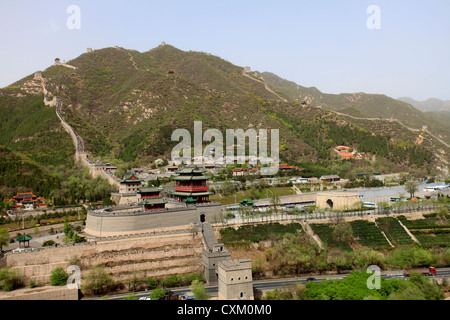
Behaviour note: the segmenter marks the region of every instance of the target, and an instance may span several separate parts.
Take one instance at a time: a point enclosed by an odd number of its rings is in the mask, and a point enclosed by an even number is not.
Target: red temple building
[[[31,192],[26,192],[28,193],[19,193],[11,199],[10,198],[9,202],[13,202],[15,204],[11,207],[14,208],[20,208],[23,206],[27,207],[27,206],[31,207],[34,205],[41,207],[46,206],[44,197],[38,197]]]
[[[144,206],[144,211],[157,210],[165,209],[165,205],[167,201],[163,199],[160,193],[162,189],[161,188],[153,187],[141,187],[137,192],[140,196],[141,201],[139,203]]]
[[[179,201],[183,201],[189,203],[202,203],[209,202],[209,196],[213,194],[213,192],[210,192],[206,181],[210,179],[208,176],[204,176],[203,174],[206,170],[200,169],[196,166],[188,166],[177,171],[178,176],[171,178],[176,182],[175,191],[170,193],[174,198]]]

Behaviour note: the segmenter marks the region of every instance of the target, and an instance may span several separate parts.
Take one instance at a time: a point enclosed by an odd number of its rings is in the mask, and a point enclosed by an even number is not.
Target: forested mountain
[[[429,130],[450,145],[450,127],[447,122],[438,120],[431,114],[423,112],[417,108],[415,104],[411,103],[407,100],[402,101],[394,99],[384,95],[376,94],[355,93],[329,94],[323,93],[314,87],[310,88],[303,87],[293,82],[281,78],[269,72],[260,73],[256,71],[255,75],[260,77],[266,81],[276,92],[282,95],[291,101],[305,102],[314,106],[320,106],[325,109],[332,110],[358,117],[365,118],[376,118],[385,119],[394,118],[399,120],[407,126],[417,129],[427,126]]]
[[[225,133],[225,129],[280,129],[280,152],[283,161],[304,166],[315,164],[332,170],[337,155],[332,149],[337,145],[346,144],[375,156],[376,162],[356,161],[350,168],[367,167],[381,172],[407,171],[425,174],[447,167],[449,149],[424,131],[408,131],[398,123],[384,120],[374,121],[355,120],[333,112],[331,106],[338,105],[337,110],[363,116],[374,108],[392,111],[391,116],[396,116],[399,105],[416,119],[417,110],[407,104],[384,96],[361,94],[329,96],[314,88],[304,88],[267,73],[246,73],[244,68],[207,53],[183,51],[169,45],[162,45],[143,53],[118,47],[101,49],[86,53],[67,63],[74,68],[52,65],[41,73],[47,90],[62,100],[62,115],[83,139],[92,159],[99,158],[117,165],[149,167],[156,158],[170,158],[170,152],[177,143],[170,140],[174,129],[185,128],[192,132],[194,121],[202,121],[203,129],[216,128]],[[74,149],[69,136],[62,127],[55,113],[55,107],[43,105],[42,83],[31,75],[0,91],[0,144],[25,156],[59,176],[75,167],[72,156]],[[376,111],[376,118],[380,117],[382,111]]]

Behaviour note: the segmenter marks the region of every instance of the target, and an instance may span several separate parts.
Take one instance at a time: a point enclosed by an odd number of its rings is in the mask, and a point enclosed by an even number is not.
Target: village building
[[[130,169],[130,172],[138,176],[144,175],[149,173],[148,169],[138,168],[134,168]]]
[[[119,181],[119,193],[124,194],[134,193],[140,189],[141,185],[141,179],[138,178],[135,173],[129,172],[124,175],[124,179]]]
[[[342,179],[337,175],[325,175],[320,177],[320,182],[325,183],[339,182]]]
[[[202,203],[209,202],[209,196],[213,194],[213,192],[210,192],[208,187],[207,182],[210,178],[204,175],[205,170],[201,169],[196,166],[188,166],[181,169],[176,172],[178,175],[172,178],[176,182],[175,191],[170,193],[174,198],[179,201],[183,201],[189,203]]]
[[[144,211],[165,209],[165,205],[167,202],[160,194],[162,190],[162,188],[152,187],[141,187],[137,192],[140,196],[140,202],[139,202],[143,207]]]
[[[113,173],[117,171],[117,167],[110,164],[111,163],[106,163],[108,164],[105,164],[104,169],[106,171]]]
[[[297,170],[303,170],[295,166],[290,166],[286,163],[282,164],[279,164],[278,167],[274,167],[274,168],[278,168],[279,171],[284,172],[291,172]]]
[[[170,165],[166,167],[166,171],[169,172],[174,172],[178,171],[179,167],[178,169],[178,166],[174,165]]]
[[[233,168],[232,173],[233,176],[242,176],[248,174],[247,170],[248,169],[239,167],[237,168]]]

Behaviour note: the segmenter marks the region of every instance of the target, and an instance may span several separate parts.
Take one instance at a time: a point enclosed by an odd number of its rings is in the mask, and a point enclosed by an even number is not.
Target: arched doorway
[[[326,202],[326,203],[329,207],[329,208],[333,209],[333,201],[330,199],[329,198]]]

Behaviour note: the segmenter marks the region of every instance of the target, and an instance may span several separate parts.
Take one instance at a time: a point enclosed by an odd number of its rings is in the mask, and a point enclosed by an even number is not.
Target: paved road
[[[360,196],[363,196],[362,201],[367,201],[376,203],[385,201],[389,203],[390,197],[396,197],[403,194],[409,198],[409,193],[406,191],[404,186],[398,186],[394,187],[370,188],[364,188],[346,189],[350,192],[359,192]],[[279,197],[282,203],[285,202],[303,200],[311,199],[312,200],[316,200],[317,192],[309,192],[295,195],[291,195],[283,196]],[[429,193],[422,190],[426,187],[429,187],[443,185],[443,182],[439,182],[437,183],[432,183],[428,184],[424,183],[419,184],[418,189],[419,191],[415,193],[415,195],[423,198],[426,193]],[[260,199],[255,202],[262,203],[271,203],[271,198],[267,199]],[[223,205],[222,208],[224,208],[239,204],[230,204],[228,205]]]
[[[307,283],[310,276],[304,276],[300,277],[296,277],[276,279],[257,280],[253,281],[253,288],[260,290],[273,290],[284,286],[296,284],[297,282],[302,283]],[[394,270],[390,271],[382,271],[381,274],[385,279],[390,279],[395,278],[400,279],[404,279],[403,272],[402,270]],[[315,276],[313,281],[318,282],[325,280],[336,279],[343,279],[351,273],[347,273],[345,274],[323,275]],[[441,277],[450,278],[450,268],[438,268],[436,277]],[[181,287],[177,288],[169,288],[168,290],[172,291],[175,294],[181,295],[190,292],[189,287]],[[213,296],[218,294],[218,286],[205,286],[208,295]],[[129,293],[125,294],[121,294],[109,296],[109,300],[123,300]],[[150,297],[151,291],[143,291],[135,293],[137,297]],[[84,300],[99,300],[100,296],[95,298],[83,299]],[[426,276],[430,278],[434,276]]]
[[[409,193],[406,191],[404,186],[399,186],[395,187],[390,187],[375,189],[358,189],[360,195],[364,196],[363,201],[380,202],[385,201],[389,203],[390,197],[395,197],[400,195],[398,194],[403,194],[409,198]],[[440,182],[438,183],[433,183],[427,184],[425,183],[419,184],[418,189],[419,191],[415,193],[415,195],[423,198],[425,194],[430,193],[422,191],[425,187],[429,187],[442,185],[445,183]]]

